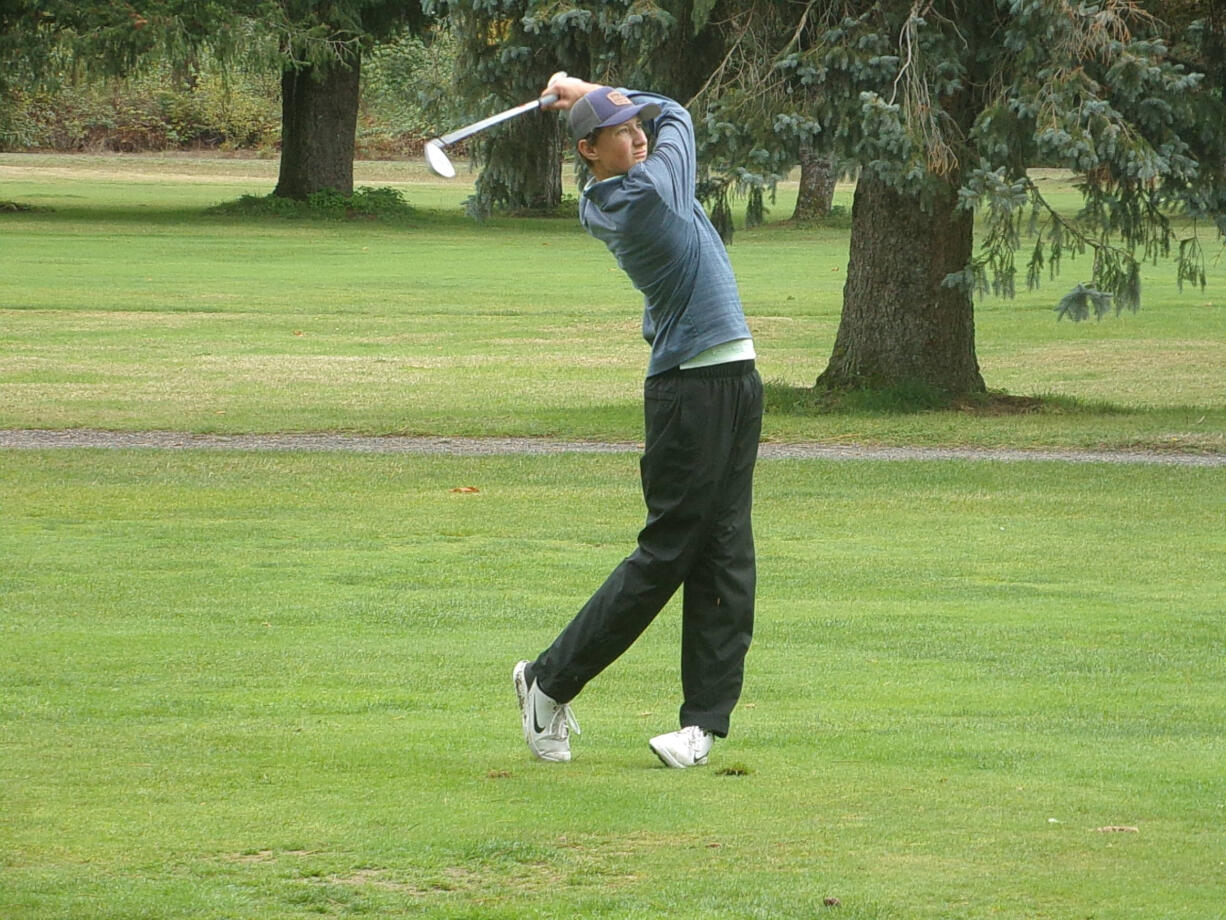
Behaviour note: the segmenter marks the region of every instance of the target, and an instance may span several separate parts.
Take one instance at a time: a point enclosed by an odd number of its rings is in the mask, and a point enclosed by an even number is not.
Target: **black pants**
[[[680,714],[681,726],[696,725],[721,737],[726,736],[731,712],[741,693],[744,659],[752,638],[756,571],[751,518],[753,474],[761,429],[762,382],[751,360],[654,376],[645,380],[645,449],[640,466],[647,516],[635,551],[622,561],[548,649],[531,665],[531,675],[546,693],[560,703],[568,702],[633,643],[679,588],[683,588],[681,668],[683,699]]]

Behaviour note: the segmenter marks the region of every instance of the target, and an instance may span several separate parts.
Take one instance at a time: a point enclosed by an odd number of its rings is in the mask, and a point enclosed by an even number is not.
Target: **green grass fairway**
[[[679,622],[674,606],[574,704],[583,729],[570,765],[535,763],[522,743],[510,675],[515,660],[537,654],[630,548],[642,515],[635,453],[460,457],[327,451],[0,449],[0,920],[511,920],[592,917],[614,920],[1226,920],[1226,468],[1055,462],[763,460],[757,477],[758,627],[733,732],[703,769],[667,771],[648,752],[647,737],[676,726]],[[247,220],[206,214],[209,205],[272,190],[275,161],[176,157],[50,157],[0,153],[0,197],[35,209],[0,212],[0,429],[128,429],[202,433],[345,432],[637,441],[644,365],[638,298],[605,251],[570,220],[466,220],[460,210],[472,180],[434,181],[421,163],[359,164],[359,185],[398,187],[418,212],[397,222]],[[977,305],[978,355],[990,388],[1045,399],[1035,411],[814,411],[803,398],[833,347],[847,253],[847,229],[775,225],[740,233],[731,250],[770,391],[767,438],[846,444],[1130,448],[1226,453],[1226,264],[1212,263],[1209,291],[1177,292],[1169,266],[1149,267],[1142,313],[1078,326],[1056,322],[1050,307],[1085,267],[1074,262],[1041,292]],[[1062,207],[1073,206],[1063,180],[1045,176]],[[794,189],[784,186],[773,216],[788,217]]]
[[[3,501],[0,643],[0,915],[9,920],[148,918],[788,918],[826,916],[825,897],[842,901],[833,918],[1221,918],[1226,834],[1226,741],[1221,470],[1051,464],[763,462],[758,475],[759,621],[744,700],[708,768],[672,772],[655,763],[645,739],[675,723],[677,611],[669,607],[635,647],[576,701],[583,732],[571,765],[537,764],[522,745],[509,674],[515,658],[536,653],[624,552],[640,513],[635,455],[482,458],[71,450],[6,452],[0,472]]]
[[[504,434],[626,440],[640,435],[640,384],[648,353],[639,336],[639,299],[601,244],[589,239],[573,219],[470,221],[461,212],[473,178],[467,173],[450,183],[430,177],[421,163],[359,163],[358,184],[397,187],[418,211],[416,218],[396,223],[248,220],[204,214],[208,205],[272,190],[276,162],[175,157],[49,157],[0,153],[0,197],[49,210],[1,214],[0,329],[0,428],[128,428],[225,432],[348,430],[369,433]],[[1079,325],[1057,321],[1051,307],[1089,266],[1068,260],[1061,278],[1012,302],[988,298],[975,309],[979,358],[988,387],[1019,396],[1054,397],[1040,410],[1015,415],[978,411],[909,414],[793,412],[785,398],[812,384],[829,357],[837,327],[847,255],[846,228],[797,229],[777,223],[737,235],[731,252],[774,406],[765,426],[767,439],[893,444],[1136,447],[1226,452],[1226,262],[1211,261],[1209,290],[1178,290],[1169,264],[1148,267],[1143,312]],[[795,189],[784,187],[773,217],[789,217]],[[1069,192],[1052,179],[1053,199],[1072,208]],[[837,198],[846,207],[852,190],[842,187]]]

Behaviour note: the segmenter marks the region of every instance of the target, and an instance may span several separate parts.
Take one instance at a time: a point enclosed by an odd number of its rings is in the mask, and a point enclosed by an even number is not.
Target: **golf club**
[[[558,100],[558,95],[550,93],[528,102],[496,114],[428,141],[424,147],[424,154],[431,171],[444,178],[453,178],[456,174],[455,168],[445,153],[444,148],[493,126],[527,112],[537,110]],[[549,79],[550,84],[566,77],[565,72],[557,72]]]

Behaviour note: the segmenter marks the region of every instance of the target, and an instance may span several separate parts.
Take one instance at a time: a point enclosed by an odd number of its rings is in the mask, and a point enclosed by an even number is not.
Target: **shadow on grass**
[[[310,195],[305,201],[268,194],[263,196],[249,195],[205,209],[204,214],[228,217],[333,220],[401,220],[412,219],[418,216],[399,190],[388,187],[363,187],[356,188],[351,196],[344,196],[329,188]]]
[[[990,417],[1041,413],[1071,415],[1126,415],[1130,410],[1107,402],[1088,402],[1065,396],[1015,396],[999,391],[955,397],[921,383],[905,384],[882,389],[832,390],[816,387],[799,387],[769,380],[765,385],[765,411],[770,414],[806,417],[853,415],[911,415],[934,412],[955,412]]]
[[[573,224],[573,233],[583,233],[577,222],[564,207],[558,213],[502,215],[479,219],[466,214],[463,208],[416,207],[398,189],[361,187],[349,198],[325,190],[306,201],[278,198],[272,195],[245,195],[213,205],[193,204],[151,205],[140,203],[99,203],[85,200],[83,196],[58,196],[83,199],[82,203],[71,203],[50,207],[0,200],[0,219],[34,219],[67,222],[87,221],[101,225],[123,226],[137,224],[143,227],[184,227],[216,225],[229,222],[241,226],[322,223],[359,228],[370,227],[469,236],[512,229],[519,233],[557,236],[559,222]]]
[[[46,211],[46,208],[39,208],[32,205],[12,201],[0,200],[0,213],[8,212],[12,213],[23,212],[31,212]]]

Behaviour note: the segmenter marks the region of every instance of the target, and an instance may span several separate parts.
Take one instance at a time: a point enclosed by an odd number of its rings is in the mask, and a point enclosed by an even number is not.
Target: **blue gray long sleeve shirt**
[[[669,371],[711,347],[735,340],[751,338],[726,249],[695,195],[696,154],[692,121],[686,109],[671,99],[647,93],[624,91],[635,103],[654,102],[662,109],[650,128],[656,139],[651,154],[625,174],[590,185],[581,196],[579,215],[583,227],[606,244],[637,289],[644,294],[643,336],[652,347],[647,376]]]

